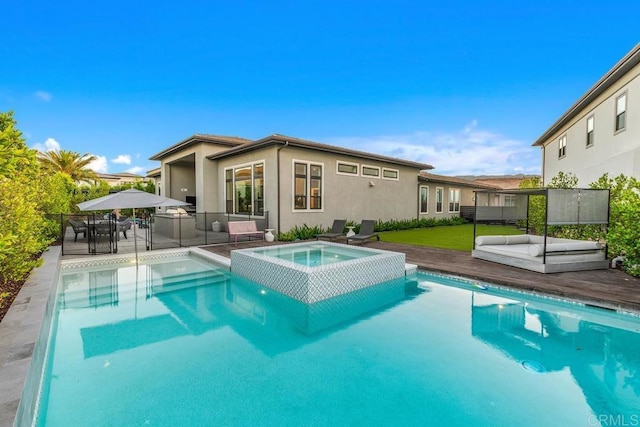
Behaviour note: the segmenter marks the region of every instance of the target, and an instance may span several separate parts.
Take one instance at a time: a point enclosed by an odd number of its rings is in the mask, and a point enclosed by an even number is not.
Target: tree
[[[0,113],[0,287],[5,284],[22,279],[38,262],[33,256],[44,250],[52,240],[46,236],[46,228],[47,224],[39,207],[42,200],[39,183],[42,177],[36,155],[36,151],[28,148],[21,134],[16,128],[16,123],[12,112]]]
[[[625,258],[623,269],[628,273],[635,276],[640,276],[640,180],[622,175],[612,178],[605,174],[592,184],[591,188],[610,190],[610,205],[609,226],[607,236],[610,258],[623,254]]]
[[[96,156],[86,153],[82,155],[76,152],[64,150],[54,150],[56,151],[39,152],[38,157],[41,163],[50,170],[63,173],[69,176],[75,182],[98,182],[97,174],[92,170],[87,167],[92,161],[96,160]]]

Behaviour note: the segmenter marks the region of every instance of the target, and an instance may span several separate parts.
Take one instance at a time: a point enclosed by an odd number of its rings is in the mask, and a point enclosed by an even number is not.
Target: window
[[[586,146],[589,147],[593,145],[594,143],[594,116],[591,116],[587,118],[587,131]]]
[[[429,187],[427,186],[420,186],[420,214],[424,214],[428,213],[428,207]]]
[[[253,212],[259,215],[264,215],[264,165],[262,163],[253,165]]]
[[[460,210],[460,190],[458,189],[450,189],[449,192],[449,212],[459,212]]]
[[[345,162],[337,161],[337,174],[352,175],[358,175],[358,164]]]
[[[362,165],[361,168],[361,175],[365,177],[374,177],[379,178],[380,176],[380,168],[378,167],[370,166],[366,165]]]
[[[322,182],[323,178],[322,173],[323,165],[298,161],[294,161],[294,210],[318,210],[322,209],[322,197],[323,191]]]
[[[443,211],[443,201],[444,191],[442,187],[436,187],[436,213],[442,213]]]
[[[559,139],[558,144],[558,157],[560,158],[565,157],[566,153],[566,145],[567,139],[566,134]]]
[[[234,169],[234,187],[235,191],[234,210],[235,213],[247,214],[251,213],[252,204],[252,182],[251,177],[252,169],[250,165],[246,167],[243,167]]]
[[[504,206],[507,207],[511,207],[515,206],[516,196],[517,195],[505,195],[504,198]]]
[[[616,132],[626,129],[626,93],[616,98],[616,109],[615,130]]]
[[[383,168],[382,177],[384,179],[398,180],[399,178],[399,171],[395,169],[391,169]]]
[[[262,215],[264,212],[264,163],[260,162],[252,164],[233,167],[225,170],[225,193],[226,213],[251,215],[252,214]]]
[[[226,213],[234,213],[233,204],[233,169],[226,169],[225,172],[225,182],[226,204]]]

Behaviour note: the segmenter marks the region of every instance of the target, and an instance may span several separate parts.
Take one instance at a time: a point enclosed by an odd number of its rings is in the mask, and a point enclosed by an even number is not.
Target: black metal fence
[[[268,211],[259,216],[229,214],[220,212],[205,212],[185,215],[166,213],[160,213],[132,218],[124,217],[116,218],[110,214],[71,214],[47,215],[51,219],[55,218],[59,225],[59,240],[63,255],[83,255],[132,252],[136,246],[138,251],[228,243],[229,239],[227,229],[228,221],[255,221],[258,230],[268,229],[269,219]],[[247,236],[238,240],[250,240],[256,237]]]

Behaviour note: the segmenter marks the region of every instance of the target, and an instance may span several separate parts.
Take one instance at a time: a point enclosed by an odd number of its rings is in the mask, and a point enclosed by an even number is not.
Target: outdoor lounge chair
[[[71,219],[70,218],[69,222],[72,227],[75,234],[74,238],[74,242],[78,241],[77,240],[78,234],[83,233],[83,238],[84,236],[86,239],[87,234],[87,226],[84,221]]]
[[[375,220],[362,220],[359,231],[359,233],[349,237],[347,237],[347,245],[352,240],[361,242],[363,245],[365,240],[375,237],[379,242],[380,238],[378,233],[374,232]]]
[[[327,239],[332,240],[340,237],[345,236],[344,228],[346,224],[346,220],[334,220],[332,227],[330,232],[324,233],[319,234],[315,236],[316,240],[321,239]]]

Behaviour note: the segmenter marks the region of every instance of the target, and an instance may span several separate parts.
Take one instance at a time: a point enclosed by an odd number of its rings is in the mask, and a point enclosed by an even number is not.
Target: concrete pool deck
[[[469,278],[506,287],[580,301],[590,305],[640,314],[640,279],[632,277],[619,270],[604,270],[543,274],[472,258],[471,253],[393,243],[372,241],[365,243],[367,247],[399,252],[406,254],[406,262],[418,265],[420,269]],[[0,325],[0,410],[0,427],[12,426],[35,347],[45,315],[49,293],[57,277],[61,253],[60,248],[52,247],[44,254],[45,264],[33,272]],[[233,249],[284,244],[280,242],[268,243],[260,240],[241,243],[237,246],[226,244],[202,247],[200,249],[228,258]],[[76,256],[65,256],[64,259],[79,258]],[[94,257],[85,255],[84,260]],[[120,250],[119,256],[127,252]]]

